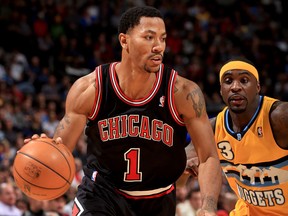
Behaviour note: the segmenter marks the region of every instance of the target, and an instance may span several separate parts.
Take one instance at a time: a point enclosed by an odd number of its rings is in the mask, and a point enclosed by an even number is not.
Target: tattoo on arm
[[[69,116],[65,115],[58,125],[55,132],[55,135],[58,135],[60,131],[64,129],[65,127],[65,125],[69,125],[70,124],[70,120]]]
[[[200,89],[198,88],[192,90],[186,97],[187,100],[191,100],[192,104],[193,107],[197,117],[199,117],[201,116],[203,112],[205,107],[205,103],[203,95]]]
[[[178,92],[178,89],[175,85],[174,89],[174,93]]]

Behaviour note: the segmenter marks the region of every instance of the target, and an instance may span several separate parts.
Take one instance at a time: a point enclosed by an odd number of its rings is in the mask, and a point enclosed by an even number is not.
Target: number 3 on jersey
[[[232,148],[229,142],[227,141],[223,141],[217,144],[218,148],[219,150],[220,148],[220,151],[223,157],[229,160],[232,160],[234,158],[234,154],[232,150]]]
[[[124,181],[127,182],[141,182],[142,180],[142,172],[139,171],[140,165],[140,148],[131,148],[124,154],[124,158],[126,162],[127,160],[127,172],[124,173]]]

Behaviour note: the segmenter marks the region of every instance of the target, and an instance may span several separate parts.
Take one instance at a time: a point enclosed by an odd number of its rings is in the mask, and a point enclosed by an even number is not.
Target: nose
[[[155,41],[152,48],[152,52],[155,53],[159,53],[163,52],[163,51],[165,48],[165,42],[161,42],[160,40],[155,40]]]
[[[241,84],[237,81],[234,80],[232,83],[231,88],[231,90],[236,92],[240,90],[241,90]]]

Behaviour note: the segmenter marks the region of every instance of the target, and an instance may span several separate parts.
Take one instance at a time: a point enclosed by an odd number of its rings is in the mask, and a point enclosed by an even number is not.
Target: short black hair
[[[240,61],[245,62],[249,64],[250,64],[256,68],[255,64],[251,61],[249,60],[245,57],[241,56],[236,56],[238,57],[234,57],[230,59],[223,64],[224,65],[229,62],[234,61]]]
[[[133,7],[129,9],[121,15],[119,26],[118,28],[118,32],[119,34],[122,33],[126,34],[128,31],[130,29],[136,26],[140,23],[140,19],[143,17],[158,17],[162,19],[163,19],[163,16],[159,10],[153,7],[149,6],[136,6],[138,7]]]

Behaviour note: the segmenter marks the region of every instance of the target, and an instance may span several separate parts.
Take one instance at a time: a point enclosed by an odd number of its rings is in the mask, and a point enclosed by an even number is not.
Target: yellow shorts
[[[250,215],[248,206],[247,205],[242,199],[239,199],[236,204],[235,209],[230,212],[229,216],[248,216]]]

